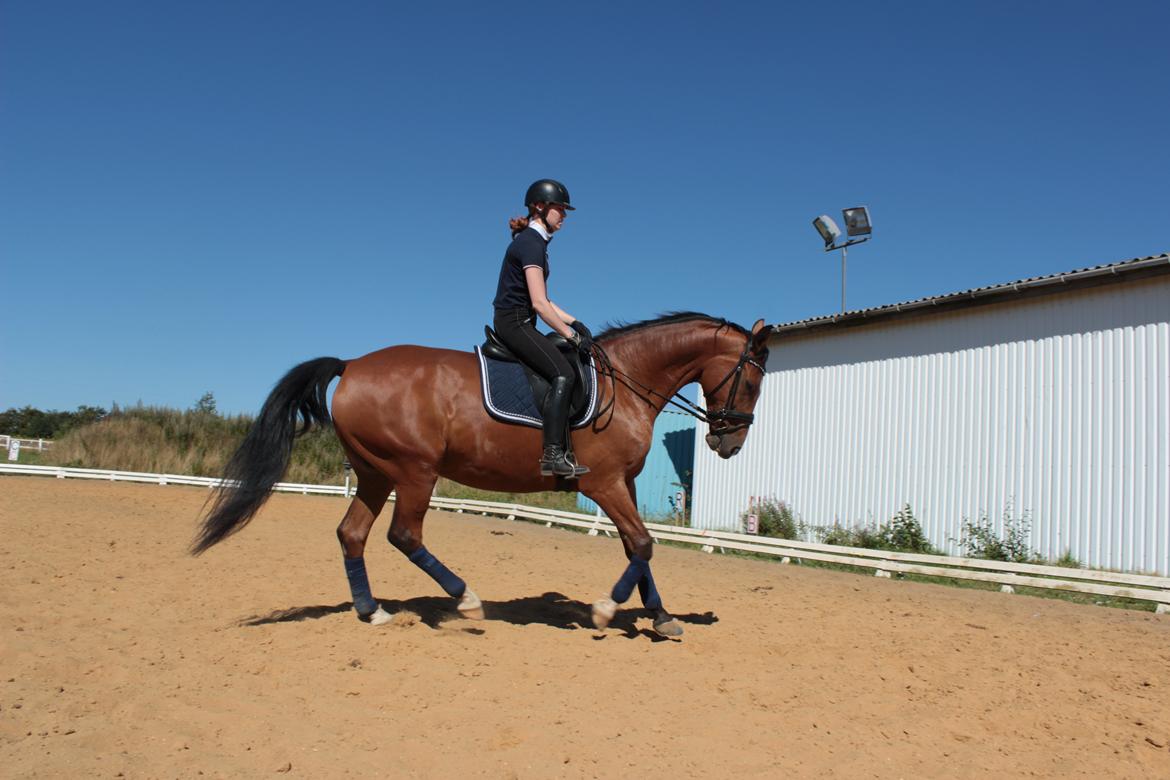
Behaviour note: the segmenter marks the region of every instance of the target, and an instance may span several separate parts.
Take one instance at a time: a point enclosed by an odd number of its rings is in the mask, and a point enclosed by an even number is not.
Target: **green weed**
[[[820,542],[827,544],[881,550],[930,554],[938,553],[929,541],[919,521],[914,515],[911,506],[907,504],[887,522],[875,527],[867,525],[856,528],[844,528],[839,525],[815,527],[812,529]]]
[[[749,510],[740,514],[741,526],[746,532],[748,514],[756,514],[758,521],[757,531],[759,535],[785,539],[796,539],[800,537],[802,529],[794,517],[790,507],[786,502],[769,498],[758,502]]]
[[[1042,563],[1044,559],[1032,550],[1029,542],[1031,526],[1030,518],[1025,513],[1019,517],[1014,517],[1010,505],[1005,508],[1002,520],[1002,535],[995,530],[993,522],[985,514],[975,521],[965,518],[962,527],[960,539],[955,540],[961,547],[965,557],[1021,563]]]

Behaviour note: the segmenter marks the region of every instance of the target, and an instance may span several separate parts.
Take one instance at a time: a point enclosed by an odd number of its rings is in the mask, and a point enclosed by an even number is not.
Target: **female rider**
[[[590,471],[587,467],[578,465],[566,453],[569,407],[576,375],[565,356],[535,326],[534,313],[557,333],[587,352],[593,341],[589,329],[548,299],[546,283],[549,272],[547,247],[553,235],[562,227],[567,211],[572,210],[569,194],[562,183],[550,179],[540,179],[528,188],[525,198],[528,216],[510,219],[513,239],[504,256],[494,303],[494,329],[506,346],[521,360],[551,384],[543,411],[543,455],[539,465],[541,475],[575,478]]]

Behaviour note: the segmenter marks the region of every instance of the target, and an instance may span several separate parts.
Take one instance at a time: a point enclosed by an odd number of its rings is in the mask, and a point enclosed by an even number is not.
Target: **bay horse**
[[[655,631],[666,636],[682,635],[682,628],[664,608],[649,567],[654,545],[638,513],[634,481],[650,451],[655,417],[677,396],[709,427],[705,443],[724,459],[739,452],[746,438],[765,371],[771,327],[758,320],[751,329],[695,312],[681,312],[610,328],[596,336],[594,358],[610,391],[601,411],[590,425],[572,432],[574,451],[592,470],[575,482],[540,475],[541,430],[496,421],[483,409],[478,361],[473,353],[408,345],[389,347],[350,361],[325,356],[295,366],[276,384],[247,435],[226,466],[223,481],[192,546],[197,555],[248,524],[287,469],[295,437],[314,424],[332,425],[358,478],[356,494],[337,530],[357,616],[377,626],[392,619],[371,594],[363,556],[368,534],[392,491],[397,491],[387,540],[440,584],[465,618],[483,619],[483,605],[470,588],[423,546],[422,526],[437,478],[444,476],[468,486],[495,491],[524,492],[576,489],[595,501],[617,527],[629,563],[608,597],[593,602],[593,625],[603,630],[637,585],[645,607],[653,613]],[[706,401],[706,411],[676,394],[692,381],[701,384]],[[325,391],[336,376],[341,376],[329,414]]]

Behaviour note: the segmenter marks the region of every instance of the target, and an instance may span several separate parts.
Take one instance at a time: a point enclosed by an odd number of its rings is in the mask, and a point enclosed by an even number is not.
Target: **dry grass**
[[[73,430],[56,442],[41,463],[53,465],[218,477],[253,421],[248,416],[224,417],[204,412],[144,407],[116,413],[98,422]],[[344,483],[343,452],[331,430],[314,430],[297,441],[285,480],[321,484]]]
[[[115,412],[102,420],[73,430],[63,436],[39,460],[39,464],[144,472],[219,477],[231,455],[242,440],[253,420],[248,416],[223,417],[212,412],[146,407],[138,407]],[[344,483],[343,451],[332,429],[315,429],[297,440],[284,480],[297,483],[338,485]],[[572,511],[576,510],[576,493],[555,492],[524,494],[503,493],[473,489],[443,478],[436,489],[436,494],[447,497],[509,502]]]

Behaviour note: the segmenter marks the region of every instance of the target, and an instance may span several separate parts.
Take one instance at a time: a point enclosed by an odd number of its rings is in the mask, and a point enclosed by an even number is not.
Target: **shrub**
[[[826,544],[840,546],[860,546],[854,543],[854,530],[845,528],[837,524],[830,526],[819,526],[815,528],[816,539],[820,542]]]
[[[899,551],[922,553],[933,553],[934,549],[925,534],[920,523],[914,515],[908,503],[881,529],[881,536],[888,545],[887,549]]]
[[[210,414],[217,414],[217,405],[213,393],[208,391],[197,401],[192,411],[199,413]]]
[[[1012,516],[1010,504],[1004,511],[1002,537],[995,531],[993,522],[984,514],[976,522],[965,518],[962,527],[961,537],[958,541],[966,557],[1021,563],[1037,563],[1042,561],[1041,557],[1032,551],[1029,542],[1031,523],[1026,513],[1018,518]]]
[[[876,527],[868,525],[850,529],[837,525],[815,528],[819,542],[832,545],[915,553],[933,554],[937,552],[926,536],[920,524],[908,503],[888,522]]]
[[[757,503],[750,509],[741,514],[741,527],[746,532],[748,515],[755,513],[758,519],[758,535],[787,539],[798,539],[802,529],[794,517],[789,506],[784,501],[768,498]]]
[[[825,544],[872,549],[888,549],[881,533],[881,529],[866,525],[856,528],[845,528],[838,524],[831,526],[816,527],[815,531],[818,541]]]

